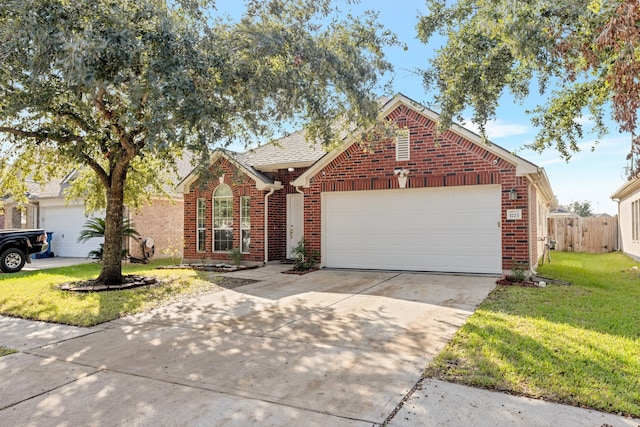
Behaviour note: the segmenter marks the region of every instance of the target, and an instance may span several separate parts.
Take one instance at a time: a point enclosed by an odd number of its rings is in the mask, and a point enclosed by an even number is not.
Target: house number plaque
[[[520,209],[510,209],[506,211],[506,219],[509,220],[518,220],[522,219],[522,210]]]

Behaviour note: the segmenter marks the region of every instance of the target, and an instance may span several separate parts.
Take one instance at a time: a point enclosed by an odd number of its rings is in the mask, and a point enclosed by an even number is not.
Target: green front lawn
[[[550,284],[545,288],[498,287],[468,320],[447,347],[427,369],[425,375],[459,383],[499,390],[610,412],[640,416],[640,274],[630,268],[639,264],[619,253],[600,255],[552,252],[552,262],[539,268],[539,275],[571,282],[571,286]]]
[[[163,285],[146,286],[127,290],[81,293],[57,290],[59,284],[90,279],[98,276],[100,269],[99,264],[82,264],[76,266],[37,271],[24,271],[13,274],[0,274],[0,314],[14,317],[81,326],[91,326],[127,315],[144,311],[179,297],[205,291],[209,292],[222,289],[215,284],[215,274],[184,270],[155,270],[156,266],[172,263],[166,260],[153,262],[147,265],[135,264],[123,265],[123,273],[153,276],[162,281]]]

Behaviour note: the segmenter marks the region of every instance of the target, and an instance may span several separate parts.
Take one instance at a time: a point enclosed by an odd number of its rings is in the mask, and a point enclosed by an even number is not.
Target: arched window
[[[213,194],[213,225],[214,241],[213,243],[214,251],[229,251],[233,249],[233,194],[231,188],[225,184],[220,184],[215,190]]]

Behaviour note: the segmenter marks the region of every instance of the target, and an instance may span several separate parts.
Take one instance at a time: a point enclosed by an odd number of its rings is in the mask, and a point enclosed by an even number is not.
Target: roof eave
[[[211,165],[221,158],[224,158],[249,176],[256,184],[256,188],[259,190],[264,190],[273,188],[276,185],[272,182],[266,182],[258,176],[253,173],[250,168],[247,167],[226,153],[224,150],[216,149],[210,158],[209,165]],[[183,195],[199,177],[195,172],[195,168],[175,187],[175,191]]]
[[[253,165],[253,168],[261,172],[277,172],[278,170],[292,168],[305,168],[309,167],[315,163],[312,161],[295,162],[291,161],[293,162],[288,162],[275,164]]]
[[[619,202],[623,199],[637,191],[640,190],[640,179],[636,176],[626,182],[613,193],[610,197],[613,200]]]
[[[542,197],[542,202],[548,207],[552,210],[558,209],[558,202],[556,197],[553,191],[548,177],[544,168],[537,168],[535,173],[527,174],[532,183],[538,190]]]

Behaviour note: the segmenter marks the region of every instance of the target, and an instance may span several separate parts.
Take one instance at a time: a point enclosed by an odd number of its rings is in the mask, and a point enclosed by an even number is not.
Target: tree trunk
[[[122,262],[123,222],[124,194],[124,177],[118,180],[118,177],[112,176],[110,187],[106,189],[107,193],[107,205],[105,223],[105,231],[102,262],[102,269],[97,281],[102,284],[113,285],[122,283]]]

